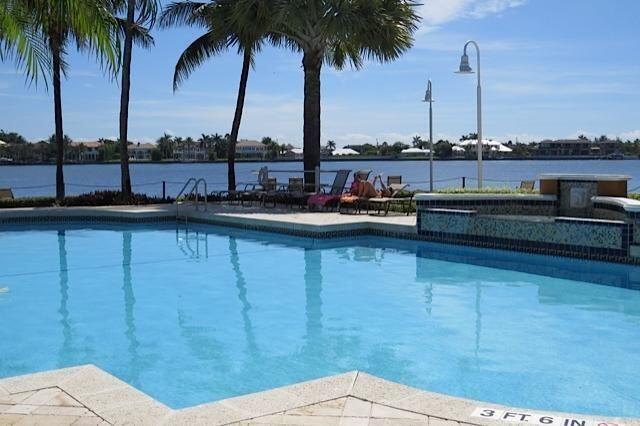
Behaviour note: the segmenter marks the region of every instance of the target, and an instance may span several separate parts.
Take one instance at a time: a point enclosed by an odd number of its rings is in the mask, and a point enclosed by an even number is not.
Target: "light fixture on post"
[[[433,145],[433,127],[432,104],[434,101],[432,95],[432,83],[430,79],[428,80],[427,89],[425,95],[424,102],[429,103],[429,163],[429,173],[430,177],[429,181],[430,185],[430,192],[433,192],[433,154],[434,150]]]
[[[463,74],[473,74],[474,72],[469,63],[469,59],[467,53],[467,47],[471,44],[474,46],[477,52],[477,65],[478,69],[477,74],[477,141],[476,145],[477,149],[478,187],[480,190],[483,185],[483,153],[482,130],[482,112],[481,89],[480,58],[480,50],[478,45],[475,41],[471,40],[464,45],[463,54],[461,58],[459,69],[456,73]]]

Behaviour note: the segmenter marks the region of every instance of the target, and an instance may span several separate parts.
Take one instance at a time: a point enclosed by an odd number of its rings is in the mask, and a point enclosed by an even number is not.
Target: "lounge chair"
[[[253,203],[256,202],[263,205],[267,194],[273,194],[277,189],[277,182],[276,178],[271,178],[267,176],[266,179],[262,179],[261,183],[253,185],[253,188],[242,193],[240,197],[242,206],[253,206]]]
[[[252,182],[237,183],[234,190],[220,191],[219,195],[221,199],[226,199],[229,204],[233,204],[235,203],[244,205],[245,201],[248,201],[251,197],[253,192],[263,191],[268,180],[268,171],[267,167],[264,167],[259,170],[257,182],[250,183]]]
[[[387,186],[402,184],[402,176],[388,176],[387,179]]]
[[[325,209],[337,206],[341,196],[344,192],[351,170],[339,170],[336,174],[334,181],[329,192],[330,193],[318,193],[310,196],[307,202],[307,204],[310,210],[320,208]],[[320,190],[324,191],[325,187],[323,186]]]
[[[391,195],[387,197],[374,197],[370,198],[364,197],[348,196],[341,198],[339,209],[340,213],[348,213],[350,209],[355,213],[360,213],[365,206],[367,214],[372,209],[377,210],[379,215],[384,209],[384,214],[387,215],[392,204],[398,204],[402,206],[403,211],[409,215],[411,203],[413,199],[413,194],[409,197],[402,197],[402,192],[410,185],[406,184],[402,184],[402,176],[389,176],[387,179],[387,188],[391,191]]]
[[[535,181],[533,180],[523,180],[525,181],[521,181],[520,188],[518,189],[522,190],[533,191],[535,187]]]
[[[0,199],[7,199],[12,200],[14,199],[14,195],[11,189],[12,188],[0,188]]]
[[[316,192],[310,193],[305,191],[304,179],[300,177],[289,178],[289,182],[287,186],[281,190],[279,194],[276,195],[277,200],[289,205],[293,209],[294,204],[301,208],[303,208],[306,204],[307,199]]]
[[[408,187],[408,184],[391,184],[387,186],[392,192],[390,197],[380,197],[370,198],[366,200],[367,213],[372,209],[377,211],[378,216],[383,210],[386,217],[390,209],[391,205],[400,205],[404,213],[409,215],[411,211],[410,207],[413,200],[413,193],[408,197],[401,196],[403,191]]]

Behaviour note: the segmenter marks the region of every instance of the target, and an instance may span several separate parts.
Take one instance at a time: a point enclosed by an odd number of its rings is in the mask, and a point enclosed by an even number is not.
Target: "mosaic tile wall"
[[[595,203],[593,211],[593,217],[598,219],[611,220],[624,220],[628,218],[623,208],[621,211],[615,210],[617,209],[599,207],[599,205]],[[614,205],[610,207],[615,207]]]
[[[420,235],[439,241],[498,247],[510,249],[521,249],[538,252],[558,252],[574,256],[610,260],[614,258],[629,258],[629,248],[632,238],[640,237],[637,228],[628,223],[598,222],[581,219],[559,218],[542,218],[534,220],[513,217],[509,219],[479,215],[471,211],[448,211],[441,209],[423,209],[419,212],[418,223],[418,231]],[[636,228],[634,237],[631,228]]]
[[[530,215],[555,216],[557,212],[556,202],[548,200],[520,200],[516,199],[510,200],[493,200],[489,199],[483,200],[417,200],[418,207],[427,208],[467,209],[471,208],[480,214],[507,215]]]
[[[449,233],[466,234],[477,236],[493,237],[543,242],[551,242],[559,244],[576,245],[614,249],[622,249],[622,227],[567,221],[555,221],[551,220],[537,221],[508,220],[487,216],[465,215],[452,215],[445,213],[430,213],[421,215],[421,230],[433,231],[435,232],[445,230]]]

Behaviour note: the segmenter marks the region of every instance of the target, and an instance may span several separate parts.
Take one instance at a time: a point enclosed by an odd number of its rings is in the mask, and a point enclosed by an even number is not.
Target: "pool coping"
[[[0,209],[0,224],[39,223],[82,221],[90,222],[101,221],[128,223],[179,222],[207,224],[267,232],[271,232],[311,238],[330,238],[366,235],[388,236],[413,239],[418,238],[414,215],[408,224],[405,216],[340,215],[338,223],[312,223],[312,221],[306,223],[292,220],[291,215],[295,215],[296,211],[282,211],[272,210],[255,215],[250,209],[227,212],[198,210],[191,206],[181,206],[179,211],[173,203],[147,206],[67,207]],[[324,216],[328,213],[314,213]],[[305,214],[300,217],[309,216]]]
[[[631,418],[596,416],[516,408],[424,391],[380,378],[360,371],[354,371],[268,390],[180,409],[172,409],[94,365],[89,364],[80,366],[0,379],[0,392],[11,394],[57,387],[74,398],[95,414],[112,424],[165,424],[195,424],[220,425],[235,424],[290,411],[341,398],[351,397],[411,414],[426,416],[435,421],[450,421],[466,425],[494,426],[506,424],[520,425],[530,423],[478,417],[479,410],[492,410],[499,413],[518,415],[527,414],[534,417],[553,416],[558,419],[572,419],[585,426],[640,426],[640,419]],[[553,424],[560,426],[562,421]]]

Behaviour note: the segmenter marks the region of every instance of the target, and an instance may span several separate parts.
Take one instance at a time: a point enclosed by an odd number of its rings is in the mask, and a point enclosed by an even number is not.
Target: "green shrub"
[[[631,193],[627,195],[629,196],[628,197],[636,200],[640,200],[640,193]]]
[[[99,206],[122,205],[142,205],[164,203],[170,201],[155,197],[150,197],[144,194],[133,194],[131,200],[124,200],[120,191],[96,191],[90,193],[66,197],[61,206]],[[26,198],[6,199],[0,200],[0,208],[16,208],[39,207],[52,207],[58,205],[54,197],[24,197]]]
[[[49,207],[55,204],[55,197],[29,197],[27,198],[5,199],[0,199],[0,208],[15,208],[38,207]]]

